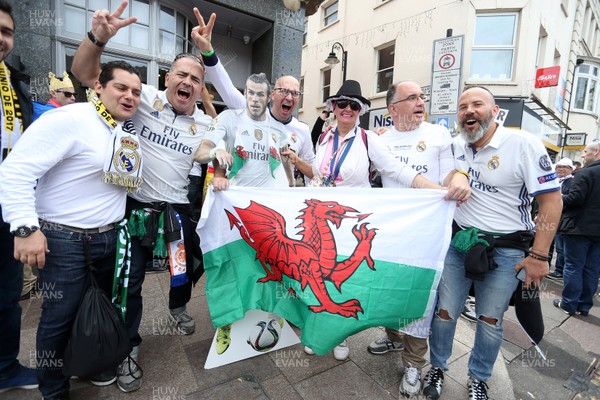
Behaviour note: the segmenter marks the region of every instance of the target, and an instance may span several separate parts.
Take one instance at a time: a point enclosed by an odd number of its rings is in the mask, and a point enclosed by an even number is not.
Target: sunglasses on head
[[[61,90],[56,90],[57,93],[62,93],[64,94],[66,98],[71,98],[73,96],[75,99],[77,95],[78,94],[70,92]]]
[[[362,107],[360,103],[351,100],[341,99],[342,100],[337,100],[335,103],[337,107],[341,109],[345,109],[349,104],[352,111],[360,111]]]

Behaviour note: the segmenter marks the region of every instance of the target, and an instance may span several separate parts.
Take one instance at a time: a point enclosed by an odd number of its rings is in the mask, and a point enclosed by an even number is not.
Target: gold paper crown
[[[72,82],[69,77],[69,76],[66,71],[63,74],[63,78],[57,78],[55,74],[53,72],[49,72],[48,76],[50,80],[49,87],[50,90],[57,90],[67,88],[73,89],[74,91],[74,87]]]

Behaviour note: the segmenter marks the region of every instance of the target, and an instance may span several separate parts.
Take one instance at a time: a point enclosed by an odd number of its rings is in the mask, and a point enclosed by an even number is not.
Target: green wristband
[[[205,53],[201,51],[201,55],[204,57],[209,57],[215,54],[215,52],[213,48],[210,52],[206,53]]]

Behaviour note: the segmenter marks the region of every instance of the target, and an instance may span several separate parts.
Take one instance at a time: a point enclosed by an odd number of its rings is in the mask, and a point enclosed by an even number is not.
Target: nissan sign
[[[536,75],[535,88],[539,88],[556,86],[558,85],[560,70],[560,66],[556,66],[552,67],[544,68],[537,69]]]

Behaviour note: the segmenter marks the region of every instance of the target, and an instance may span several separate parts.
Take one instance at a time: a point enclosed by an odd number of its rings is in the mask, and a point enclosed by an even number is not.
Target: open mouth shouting
[[[179,88],[176,93],[177,93],[177,96],[180,100],[185,101],[189,100],[191,97],[191,91],[187,88],[183,87],[185,88]]]

